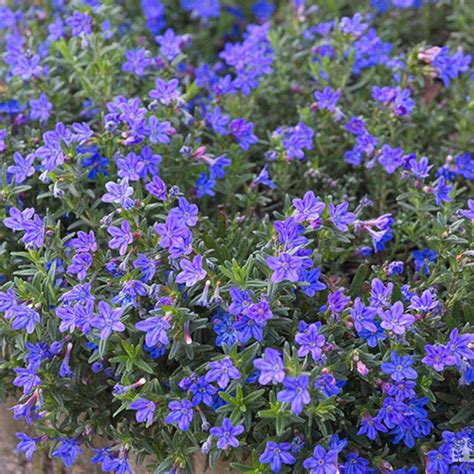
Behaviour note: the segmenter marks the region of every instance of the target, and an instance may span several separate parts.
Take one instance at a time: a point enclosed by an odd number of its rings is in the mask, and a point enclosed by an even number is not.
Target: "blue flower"
[[[287,280],[293,282],[299,281],[299,271],[303,264],[301,257],[289,255],[291,254],[284,252],[277,257],[267,257],[266,262],[269,268],[274,271],[270,280],[274,283],[278,283]]]
[[[165,346],[169,343],[168,335],[168,331],[171,327],[169,322],[165,318],[161,317],[152,317],[134,324],[136,328],[146,333],[145,341],[148,346],[153,346],[159,343],[163,344]]]
[[[66,467],[70,467],[75,464],[78,455],[83,452],[79,445],[78,441],[71,439],[61,439],[60,443],[58,448],[52,452],[53,457],[56,457],[61,459]]]
[[[282,383],[285,378],[285,370],[281,353],[277,349],[267,348],[264,351],[263,358],[255,359],[254,362],[254,367],[260,371],[258,380],[262,385]]]
[[[290,403],[292,413],[299,415],[303,410],[303,406],[311,402],[311,397],[308,390],[309,384],[309,377],[304,374],[297,377],[290,376],[285,378],[283,382],[284,388],[285,389],[277,393],[277,399],[282,402]]]
[[[337,451],[331,450],[327,451],[320,445],[318,445],[314,448],[312,457],[306,458],[303,462],[303,467],[308,470],[313,474],[337,474],[338,470],[337,463]]]
[[[381,364],[381,368],[384,373],[389,374],[394,381],[399,382],[405,379],[416,379],[417,375],[416,371],[411,367],[413,364],[413,358],[410,356],[399,356],[397,351],[392,351],[390,358],[390,362],[384,362]]]
[[[178,401],[173,401],[168,404],[168,407],[171,411],[165,419],[166,424],[177,423],[180,431],[187,431],[190,426],[194,416],[193,407],[192,403],[188,400],[182,400]]]
[[[109,242],[109,248],[114,249],[119,249],[119,254],[124,256],[127,251],[129,243],[130,245],[133,241],[133,236],[131,232],[131,228],[129,222],[125,219],[121,224],[120,228],[113,226],[109,226],[106,231],[113,237]]]
[[[427,274],[425,275],[430,275],[430,270],[428,264],[436,261],[437,255],[437,251],[429,249],[424,249],[422,250],[414,250],[412,253],[413,259],[414,257],[415,268],[417,272],[421,272]]]
[[[198,197],[202,197],[206,195],[215,196],[214,188],[216,184],[215,180],[213,178],[209,178],[206,172],[202,172],[200,176],[196,181],[196,193]]]
[[[243,425],[238,425],[234,426],[229,418],[224,418],[221,427],[213,427],[210,431],[211,435],[217,438],[217,447],[220,449],[227,449],[228,447],[232,447],[236,448],[239,446],[239,442],[236,437],[244,432],[244,428]]]
[[[7,170],[9,174],[13,175],[17,184],[21,184],[25,181],[31,176],[35,173],[35,169],[33,165],[35,160],[35,154],[29,154],[24,158],[18,151],[13,154],[14,165],[10,165]]]
[[[193,395],[192,404],[196,406],[202,403],[210,407],[213,405],[213,397],[217,392],[216,388],[206,381],[206,377],[199,377],[196,382],[191,385],[189,389]]]
[[[146,421],[147,427],[153,423],[154,414],[156,407],[155,402],[151,401],[144,398],[139,398],[130,404],[129,408],[137,411],[135,415],[136,421],[140,423]]]
[[[278,473],[281,471],[283,464],[288,465],[293,465],[296,461],[295,457],[289,452],[292,448],[291,443],[279,443],[268,441],[266,444],[265,450],[259,458],[259,461],[264,464],[270,464],[272,472]]]
[[[16,437],[20,440],[16,447],[19,452],[25,452],[26,459],[30,461],[34,453],[38,449],[36,444],[40,438],[33,438],[21,432],[17,432]]]
[[[218,386],[223,389],[227,387],[231,380],[239,379],[241,375],[238,369],[236,369],[229,357],[225,357],[220,360],[215,362],[211,362],[208,364],[209,370],[205,377],[207,382],[217,382]]]
[[[177,275],[176,280],[177,283],[185,283],[187,287],[193,286],[198,282],[205,278],[208,273],[203,269],[202,264],[203,259],[201,255],[197,255],[193,258],[192,262],[187,259],[181,259],[180,264],[182,271]]]

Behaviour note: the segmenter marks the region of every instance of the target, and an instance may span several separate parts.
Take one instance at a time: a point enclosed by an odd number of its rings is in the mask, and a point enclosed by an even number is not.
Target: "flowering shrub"
[[[86,450],[105,472],[130,473],[129,456],[148,463],[151,472],[191,472],[194,453],[201,449],[212,468],[220,458],[240,472],[383,473],[471,473],[473,464],[453,461],[455,442],[471,436],[474,413],[469,385],[474,381],[473,201],[474,85],[469,50],[474,44],[469,28],[474,17],[463,1],[384,0],[362,1],[157,1],[55,1],[14,3],[0,7],[1,59],[0,147],[2,166],[0,204],[0,290],[1,393],[18,397],[11,415],[34,426],[36,436],[18,432],[19,448],[29,459],[37,449],[48,449],[68,467]]]

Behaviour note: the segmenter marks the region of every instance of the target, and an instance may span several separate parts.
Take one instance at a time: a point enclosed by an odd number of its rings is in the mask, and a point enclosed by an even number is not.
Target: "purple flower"
[[[165,319],[161,317],[152,317],[134,324],[136,328],[146,333],[145,338],[145,342],[147,346],[154,346],[158,343],[162,344],[163,346],[167,345],[169,341],[168,336],[168,331],[171,327],[170,323]]]
[[[259,303],[252,304],[248,307],[247,314],[250,318],[258,322],[265,323],[269,320],[272,319],[273,315],[268,300],[262,299]]]
[[[336,228],[342,232],[348,232],[348,225],[352,224],[356,220],[356,216],[353,212],[348,212],[349,203],[344,202],[336,206],[332,203],[329,204],[329,215],[332,222]]]
[[[167,82],[160,78],[155,79],[155,88],[149,92],[149,96],[160,101],[163,105],[167,106],[171,104],[172,102],[177,100],[180,96],[178,88],[180,82],[176,79],[173,79]]]
[[[178,242],[189,233],[189,229],[182,222],[176,218],[175,214],[170,212],[164,224],[156,224],[154,228],[157,233],[161,236],[160,241],[160,246],[163,248],[168,248]]]
[[[92,23],[92,18],[89,14],[80,12],[80,11],[75,10],[72,16],[71,16],[66,19],[66,24],[72,28],[72,36],[80,36],[81,34],[88,35],[92,33],[91,25]]]
[[[442,202],[451,202],[451,198],[449,194],[453,188],[453,186],[446,184],[446,181],[444,177],[440,177],[437,182],[435,187],[431,188],[431,192],[434,194],[437,207],[440,206]]]
[[[451,55],[448,47],[441,47],[432,60],[432,65],[437,71],[445,86],[449,86],[451,79],[456,79],[460,74],[469,70],[472,57],[471,55],[465,55],[462,50],[458,50],[455,54]]]
[[[34,120],[38,119],[41,122],[45,122],[49,119],[51,110],[53,106],[49,101],[45,93],[42,93],[38,99],[34,99],[30,100],[29,104],[31,109],[30,116],[31,119]]]
[[[166,121],[160,122],[156,116],[151,116],[148,120],[148,125],[149,139],[151,143],[156,144],[170,144],[170,139],[168,135],[172,130],[170,122]]]
[[[336,314],[340,314],[346,308],[350,301],[350,298],[345,296],[342,290],[336,290],[336,291],[328,295],[328,300],[327,305],[330,312]]]
[[[25,233],[22,239],[23,242],[27,244],[31,243],[38,248],[42,246],[44,242],[44,236],[45,230],[44,223],[42,219],[39,215],[35,214],[32,220],[28,220],[24,221],[23,226]]]
[[[427,178],[429,176],[429,172],[433,165],[429,165],[428,157],[422,157],[418,162],[414,159],[409,162],[410,169],[416,178],[421,179]]]
[[[108,182],[105,186],[108,192],[102,196],[102,201],[110,203],[115,203],[119,204],[126,209],[130,209],[133,205],[133,201],[129,197],[133,195],[133,188],[129,186],[129,182],[127,178],[123,178],[118,184],[113,182]]]
[[[341,472],[345,474],[376,474],[376,470],[372,468],[369,468],[369,461],[361,457],[356,453],[349,453],[347,457],[346,461],[342,468]]]
[[[37,448],[36,444],[39,438],[33,438],[21,432],[17,432],[16,437],[20,440],[16,447],[17,450],[21,452],[25,452],[26,458],[27,460],[31,460],[32,457]]]
[[[216,182],[213,178],[209,178],[206,173],[207,172],[203,172],[200,176],[196,181],[196,193],[198,197],[202,197],[206,195],[215,196],[215,192],[214,189]]]
[[[1,129],[0,127],[0,153],[4,152],[6,150],[6,146],[5,139],[7,136],[7,132],[5,129]]]
[[[210,174],[211,179],[224,179],[225,175],[225,168],[229,166],[233,162],[224,154],[212,160],[210,160],[210,164],[209,168]]]
[[[304,460],[303,465],[304,468],[311,472],[311,474],[337,474],[338,470],[337,461],[337,451],[333,450],[326,451],[322,446],[318,445],[314,448],[312,456]]]
[[[220,0],[181,0],[181,5],[183,9],[192,12],[193,17],[200,17],[206,19],[220,16]]]
[[[469,199],[467,205],[468,203],[468,209],[464,210],[461,210],[460,213],[463,217],[469,220],[474,221],[474,199]]]
[[[412,399],[416,397],[416,393],[414,389],[416,386],[416,382],[412,381],[407,381],[405,380],[400,382],[396,382],[391,385],[388,390],[388,394],[393,397],[395,397],[396,402],[400,402],[406,399]]]
[[[155,176],[160,172],[158,167],[162,160],[162,156],[158,154],[154,154],[151,148],[145,145],[140,152],[140,157],[141,161],[144,165],[140,175],[144,179],[147,175]]]
[[[205,278],[207,274],[205,270],[203,269],[202,264],[203,259],[201,255],[196,255],[191,262],[190,260],[186,259],[181,259],[180,264],[182,271],[177,275],[176,280],[177,283],[185,283],[189,287],[194,285],[201,280]]]
[[[233,119],[229,126],[229,132],[235,137],[237,142],[244,151],[248,151],[248,150],[252,144],[258,143],[258,139],[253,133],[254,127],[254,123],[248,122],[243,118]]]
[[[87,275],[87,271],[91,266],[93,261],[93,257],[88,253],[83,252],[81,253],[77,253],[73,256],[72,260],[72,264],[67,267],[67,273],[72,274],[77,274],[77,278],[80,280],[84,280]]]
[[[314,361],[317,362],[321,358],[322,350],[326,340],[324,336],[318,333],[321,326],[321,323],[314,323],[309,325],[304,324],[305,328],[300,325],[299,332],[295,336],[295,342],[300,346],[298,350],[298,356],[304,357],[310,352]]]
[[[314,130],[301,121],[294,127],[281,127],[276,130],[275,134],[277,137],[282,136],[282,144],[286,152],[288,159],[297,159],[302,160],[305,158],[304,149],[311,150],[313,147]]]
[[[79,454],[83,452],[79,445],[77,441],[73,439],[62,439],[58,448],[52,452],[53,457],[60,458],[63,462],[66,467],[70,467],[75,464],[76,459]]]
[[[273,189],[272,190],[276,188],[276,184],[270,179],[270,176],[267,169],[269,164],[265,164],[258,176],[254,179],[252,183],[252,187],[256,187],[259,183],[260,184],[267,186],[269,189]]]
[[[393,289],[393,283],[389,282],[386,287],[381,280],[376,278],[371,281],[371,290],[370,305],[375,308],[379,308],[383,307],[390,306],[390,300]]]
[[[7,320],[11,317],[10,310],[18,305],[18,303],[15,291],[11,287],[5,292],[0,292],[0,312],[6,312],[5,316]]]
[[[378,432],[387,433],[387,428],[382,424],[381,420],[376,417],[375,418],[367,414],[363,417],[361,422],[361,426],[356,435],[366,435],[370,440],[374,440],[378,437]]]
[[[293,282],[299,281],[299,270],[302,268],[303,262],[302,258],[297,256],[293,256],[288,253],[282,253],[277,257],[267,257],[266,262],[269,268],[274,271],[270,280],[274,283],[278,283],[287,280]]]
[[[169,61],[171,61],[177,56],[181,53],[181,47],[183,43],[183,37],[175,34],[175,32],[170,28],[165,31],[164,35],[160,35],[155,37],[156,42],[160,45],[160,51],[163,56]]]
[[[196,204],[191,204],[187,201],[185,197],[180,197],[178,200],[178,207],[171,209],[169,214],[174,216],[182,225],[190,226],[191,227],[196,225],[198,217],[199,209]]]
[[[402,274],[404,270],[404,263],[401,261],[392,261],[388,266],[386,271],[388,276],[392,276]]]
[[[345,126],[346,130],[355,135],[360,135],[366,133],[367,133],[364,120],[359,117],[351,117],[351,119],[349,120]]]
[[[30,57],[28,57],[22,54],[18,58],[13,67],[11,71],[12,74],[21,78],[22,80],[27,81],[33,77],[38,77],[42,74],[42,69],[40,63],[40,56],[36,54]]]
[[[432,290],[428,289],[423,292],[421,297],[414,295],[411,299],[409,308],[425,313],[429,312],[431,310],[436,307],[438,303],[436,299],[433,297]]]
[[[153,260],[146,257],[146,255],[139,253],[136,258],[133,262],[133,268],[139,268],[142,272],[143,276],[141,279],[146,282],[152,280],[155,274],[157,266],[157,262]]]
[[[446,442],[439,450],[434,450],[430,451],[426,454],[427,458],[426,470],[426,474],[447,474],[452,471],[450,471],[450,466],[452,463],[452,447],[451,450],[449,446]]]
[[[469,347],[472,342],[474,342],[474,334],[467,334],[459,335],[459,330],[456,328],[451,331],[447,345],[450,355],[454,356],[456,360],[456,364],[460,367],[463,361],[462,358],[469,360],[474,359],[474,350],[470,349]]]
[[[116,162],[118,169],[118,176],[122,178],[126,178],[130,181],[136,181],[140,179],[143,170],[145,165],[141,160],[135,153],[131,152],[132,153],[128,153],[126,157],[117,159]]]
[[[199,377],[189,388],[189,389],[193,395],[192,403],[195,407],[201,403],[203,403],[210,407],[213,405],[214,400],[214,396],[217,392],[216,388],[208,382],[206,381],[205,377]]]
[[[416,103],[411,97],[411,93],[410,89],[402,89],[399,87],[394,88],[390,87],[384,87],[380,88],[376,86],[372,90],[372,97],[379,102],[383,103],[391,109],[394,115],[402,117],[409,115],[413,110]]]
[[[295,222],[300,223],[306,221],[314,221],[320,218],[320,213],[324,210],[325,206],[324,202],[322,202],[316,197],[312,191],[308,191],[304,196],[303,199],[295,199],[292,201],[296,211],[295,216]]]
[[[310,297],[314,296],[316,292],[326,289],[326,285],[319,280],[322,272],[318,268],[314,268],[309,270],[304,270],[304,272],[300,275],[301,289],[303,293]]]
[[[33,390],[36,387],[42,383],[41,378],[36,374],[37,367],[31,365],[25,368],[14,368],[14,371],[17,375],[13,382],[14,386],[23,387],[23,391],[25,395],[29,395]]]
[[[129,223],[125,219],[121,224],[120,228],[113,226],[109,226],[106,231],[113,237],[109,242],[109,248],[114,249],[119,248],[119,255],[124,255],[127,251],[128,245],[133,242],[133,236],[131,232],[131,228]]]
[[[13,317],[12,324],[12,328],[16,330],[26,329],[27,334],[31,334],[34,332],[36,324],[40,322],[40,316],[38,312],[31,308],[27,306],[23,305],[12,307],[9,311]]]
[[[425,249],[421,250],[414,250],[412,253],[415,265],[416,272],[422,272],[429,276],[430,270],[428,264],[435,261],[437,257],[437,251],[429,249]]]
[[[153,195],[158,199],[164,202],[167,198],[166,194],[167,188],[166,184],[163,181],[158,175],[154,175],[151,182],[147,183],[145,187],[148,192]]]
[[[303,411],[303,406],[311,402],[311,397],[308,390],[309,384],[309,377],[303,374],[297,377],[292,376],[285,378],[283,382],[284,390],[278,392],[277,397],[278,401],[290,403],[291,412],[297,415]]]
[[[192,403],[188,400],[182,400],[178,401],[173,401],[168,404],[168,407],[171,411],[165,419],[166,424],[177,423],[178,427],[181,431],[187,431],[190,426],[194,416],[193,407]]]
[[[146,73],[145,69],[152,65],[152,60],[147,50],[143,49],[136,49],[134,50],[129,50],[125,52],[125,56],[127,60],[122,66],[122,70],[126,72],[132,73],[138,76],[142,76]]]
[[[290,453],[292,447],[292,443],[279,443],[268,441],[266,444],[265,450],[259,458],[259,461],[264,464],[270,464],[272,472],[278,473],[281,471],[283,464],[288,465],[293,465],[296,461],[295,457]]]
[[[221,427],[215,427],[211,428],[210,433],[213,436],[217,438],[217,447],[220,449],[227,449],[228,447],[232,447],[236,448],[239,446],[239,442],[236,437],[244,432],[244,427],[241,425],[234,426],[229,418],[224,418]]]
[[[263,358],[255,359],[253,363],[254,367],[259,370],[259,383],[263,385],[282,383],[285,378],[285,371],[282,356],[279,350],[269,348],[265,348]]]
[[[79,231],[76,237],[70,240],[70,245],[75,248],[77,252],[95,252],[97,249],[97,244],[95,239],[95,235],[93,229],[87,233],[83,231]]]
[[[321,109],[325,109],[335,113],[337,102],[339,101],[341,94],[339,91],[333,91],[328,85],[322,92],[316,91],[314,92],[314,96],[317,101],[318,107]]]
[[[455,365],[456,363],[456,358],[451,354],[446,346],[439,344],[434,345],[425,345],[426,356],[422,360],[423,363],[434,368],[438,372],[442,372],[446,366]]]
[[[27,178],[31,176],[35,173],[35,169],[33,165],[35,160],[35,154],[29,154],[24,158],[19,152],[15,152],[13,156],[14,165],[10,165],[7,170],[9,174],[14,175],[15,180],[17,184],[22,184]]]
[[[393,174],[397,168],[403,164],[403,148],[392,148],[388,145],[383,145],[381,149],[380,154],[378,160],[388,174]]]
[[[382,322],[381,325],[384,329],[391,331],[397,335],[403,335],[406,331],[415,321],[415,317],[408,313],[404,313],[404,309],[402,301],[397,301],[391,308],[383,312],[381,315]]]
[[[154,414],[156,407],[154,402],[143,398],[139,398],[130,404],[129,408],[137,411],[135,415],[136,421],[139,423],[146,421],[146,426],[150,426],[153,422]]]
[[[391,362],[384,362],[381,364],[381,368],[384,373],[389,374],[394,381],[399,382],[403,381],[405,379],[416,379],[417,375],[416,371],[411,367],[413,363],[413,358],[409,356],[399,356],[397,351],[392,351],[390,358]]]
[[[236,369],[229,357],[225,357],[219,361],[208,363],[209,370],[205,377],[207,382],[217,382],[218,386],[223,389],[227,387],[231,380],[239,379],[241,375],[238,369]]]
[[[354,324],[355,329],[359,332],[365,329],[372,332],[376,332],[377,330],[374,320],[376,313],[376,309],[371,307],[367,307],[362,303],[360,298],[356,298],[354,301],[354,306],[350,313]]]
[[[122,308],[113,308],[107,303],[101,300],[98,304],[98,313],[97,317],[93,319],[91,323],[93,327],[100,329],[100,339],[105,340],[111,335],[113,331],[119,332],[123,332],[125,330],[125,326],[121,321],[121,317],[123,312]]]
[[[236,321],[233,326],[238,334],[238,339],[241,344],[246,344],[252,337],[259,341],[263,341],[263,330],[266,324],[266,321],[260,321],[255,319],[248,316],[243,316]]]
[[[334,376],[330,373],[325,373],[317,378],[314,383],[314,388],[321,391],[325,396],[330,397],[334,396],[340,393],[343,382],[336,380]]]
[[[221,108],[217,106],[212,109],[210,109],[206,112],[205,119],[207,126],[213,129],[217,133],[225,137],[228,133],[227,128],[228,122],[229,124],[230,119],[229,115],[222,113]]]
[[[348,17],[343,17],[340,22],[340,28],[343,33],[350,34],[355,36],[359,36],[369,27],[369,23],[364,23],[362,14],[356,13],[352,18]]]

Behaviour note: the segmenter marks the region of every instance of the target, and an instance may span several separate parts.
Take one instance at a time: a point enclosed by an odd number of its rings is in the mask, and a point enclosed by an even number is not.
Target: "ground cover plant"
[[[474,319],[473,267],[474,87],[472,63],[474,12],[465,1],[384,0],[256,1],[208,0],[12,1],[0,7],[0,179],[0,396],[18,399],[10,413],[33,426],[35,434],[17,433],[19,450],[30,458],[43,449],[69,467],[83,451],[106,472],[129,473],[132,456],[156,473],[192,472],[195,452],[204,452],[212,469],[220,459],[239,472],[306,472],[328,474],[473,472],[474,464],[457,452],[473,443]]]

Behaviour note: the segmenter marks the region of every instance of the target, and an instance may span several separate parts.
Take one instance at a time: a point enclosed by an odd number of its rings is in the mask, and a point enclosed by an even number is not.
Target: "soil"
[[[75,466],[69,469],[64,467],[61,462],[50,459],[47,452],[36,451],[31,461],[27,461],[23,453],[18,453],[15,448],[18,441],[15,435],[16,432],[24,432],[31,435],[35,434],[27,424],[13,420],[11,412],[7,409],[15,403],[6,403],[0,406],[0,474],[97,474],[102,473],[100,466],[91,464],[89,460],[91,456],[90,452],[81,455],[78,460]],[[200,455],[195,457],[195,474],[227,474],[231,472],[226,465],[222,464],[214,471],[205,470],[205,458]],[[145,468],[136,466],[132,466],[133,474],[154,474]]]

